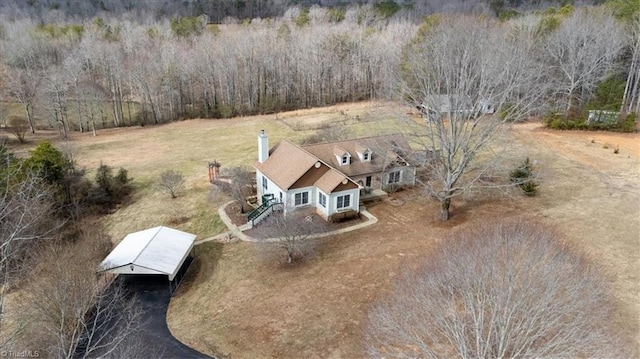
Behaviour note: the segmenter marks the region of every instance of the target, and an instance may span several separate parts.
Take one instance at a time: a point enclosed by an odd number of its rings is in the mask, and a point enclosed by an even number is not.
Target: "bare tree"
[[[38,98],[38,92],[42,79],[41,75],[31,70],[16,69],[8,74],[7,79],[9,91],[13,98],[23,105],[29,121],[30,131],[31,133],[35,133],[36,124],[35,123],[35,108]]]
[[[23,174],[8,166],[15,166],[8,154],[2,153],[0,157],[0,182],[0,282],[0,325],[4,328],[4,296],[21,276],[23,265],[30,248],[37,244],[39,240],[44,239],[60,226],[52,221],[53,213],[53,191],[37,176],[30,172]],[[5,339],[11,339],[12,334],[4,331]],[[1,342],[0,347],[4,347],[5,343]],[[0,146],[0,150],[4,148]]]
[[[22,317],[30,323],[23,333],[20,345],[36,348],[43,348],[47,356],[61,358],[73,358],[112,357],[112,353],[120,352],[123,344],[132,345],[127,339],[142,327],[142,311],[135,298],[129,296],[124,287],[117,281],[110,284],[105,277],[97,277],[95,273],[97,263],[109,245],[108,237],[101,235],[99,231],[93,232],[78,240],[83,243],[81,251],[74,245],[56,245],[43,247],[37,259],[40,266],[39,280],[29,290],[30,295],[22,304],[21,309]]]
[[[538,81],[541,72],[531,57],[534,47],[530,32],[486,19],[452,17],[448,18],[435,18],[406,50],[402,83],[402,96],[423,113],[423,121],[413,131],[417,143],[422,146],[431,160],[427,162],[430,172],[430,178],[425,184],[429,193],[441,203],[440,219],[449,220],[451,200],[472,186],[488,166],[484,166],[474,174],[463,177],[480,152],[487,149],[495,135],[500,132],[508,121],[519,119],[530,110],[542,92],[542,86]]]
[[[615,17],[602,9],[586,8],[575,10],[573,14],[562,21],[558,29],[549,36],[543,47],[553,74],[549,79],[557,82],[554,87],[561,91],[562,100],[565,104],[564,112],[567,117],[576,105],[579,110],[589,98],[599,82],[607,76],[624,43],[624,34]]]
[[[19,142],[23,144],[27,142],[25,137],[26,133],[29,129],[29,124],[28,120],[22,117],[16,116],[11,116],[8,121],[9,129],[13,135],[15,135]]]
[[[252,188],[255,180],[255,175],[248,168],[240,166],[228,168],[228,174],[231,179],[230,185],[227,188],[233,199],[237,201],[241,209],[241,213],[245,213],[246,202],[246,198],[254,192]]]
[[[259,223],[255,230],[257,236],[260,240],[258,248],[259,253],[266,258],[280,257],[284,251],[286,254],[286,263],[290,264],[297,260],[312,254],[318,242],[313,236],[321,232],[326,228],[326,222],[318,218],[306,217],[300,214],[279,212],[281,213],[274,213]]]
[[[628,26],[629,30],[628,41],[628,46],[631,53],[631,57],[625,87],[621,108],[621,112],[625,114],[631,113],[640,114],[640,16],[634,16],[631,20]]]
[[[22,171],[7,156],[2,155],[0,161],[10,161],[12,167],[0,165],[0,170],[2,174],[0,186],[0,266],[3,272],[2,282],[6,284],[11,276],[13,271],[17,270],[28,248],[39,240],[46,237],[59,227],[52,219],[54,210],[53,191],[38,175],[30,171]]]
[[[170,194],[172,199],[176,199],[178,195],[185,187],[185,181],[184,177],[181,172],[173,170],[168,170],[161,173],[160,178],[159,185],[162,189]]]
[[[390,294],[371,309],[367,326],[367,353],[374,357],[397,358],[430,358],[453,357],[470,358],[549,357],[634,357],[632,346],[624,340],[611,324],[615,316],[616,305],[607,275],[585,254],[569,243],[562,240],[556,232],[543,224],[522,220],[511,220],[473,225],[442,241],[417,269],[406,271]]]

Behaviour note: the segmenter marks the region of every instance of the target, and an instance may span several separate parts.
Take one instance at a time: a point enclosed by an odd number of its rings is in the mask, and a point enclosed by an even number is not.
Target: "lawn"
[[[197,260],[171,303],[168,315],[169,327],[179,339],[205,353],[257,358],[351,358],[363,356],[363,332],[367,311],[378,296],[388,291],[405,266],[415,263],[453,228],[460,228],[475,220],[489,221],[496,217],[522,215],[544,220],[557,226],[571,240],[578,242],[613,274],[613,284],[623,312],[617,323],[622,330],[638,339],[640,307],[640,151],[638,134],[620,134],[547,131],[536,122],[517,125],[508,133],[509,145],[506,158],[516,164],[528,156],[535,161],[540,180],[539,195],[532,198],[495,192],[476,192],[453,200],[452,220],[444,224],[437,221],[438,204],[414,191],[397,192],[392,201],[375,204],[368,209],[380,220],[377,224],[362,230],[323,240],[315,256],[298,265],[290,267],[260,261],[250,243],[205,243],[197,247]],[[363,102],[317,109],[225,120],[191,120],[159,126],[101,130],[96,138],[88,134],[74,134],[68,143],[56,143],[72,148],[79,165],[94,169],[101,161],[111,166],[127,168],[137,187],[135,199],[104,220],[115,242],[129,232],[163,224],[195,233],[201,239],[226,231],[216,213],[217,206],[229,199],[207,183],[207,160],[222,162],[222,171],[231,166],[253,164],[257,155],[257,133],[264,128],[273,144],[283,137],[297,141],[335,123],[344,132],[356,136],[405,131],[401,121],[411,109],[395,103],[379,102]],[[180,170],[187,179],[187,191],[174,200],[154,186],[160,173],[168,169]],[[29,147],[38,139],[56,134],[38,133]],[[29,146],[11,145],[24,153]],[[620,153],[612,152],[617,145]]]

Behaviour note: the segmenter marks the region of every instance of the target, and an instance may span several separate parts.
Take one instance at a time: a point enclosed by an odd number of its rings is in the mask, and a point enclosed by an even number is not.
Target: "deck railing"
[[[252,211],[248,215],[248,221],[253,226],[260,221],[265,218],[275,210],[278,210],[282,208],[282,203],[278,201],[274,198],[269,198],[265,200],[263,199],[263,203],[258,207]]]

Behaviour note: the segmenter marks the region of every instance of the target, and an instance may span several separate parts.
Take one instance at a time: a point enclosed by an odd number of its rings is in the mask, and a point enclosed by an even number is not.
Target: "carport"
[[[164,275],[168,277],[170,293],[174,293],[193,258],[194,243],[196,235],[180,231],[169,227],[160,226],[128,234],[101,263],[98,272],[129,275]]]

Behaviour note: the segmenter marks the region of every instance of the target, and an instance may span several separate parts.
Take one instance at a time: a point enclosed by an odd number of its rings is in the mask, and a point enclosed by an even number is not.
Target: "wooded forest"
[[[399,84],[406,72],[406,63],[410,49],[429,35],[429,28],[453,15],[427,14],[447,10],[444,2],[429,2],[430,6],[389,1],[366,4],[348,4],[323,1],[321,5],[287,7],[291,1],[262,1],[232,2],[238,8],[256,8],[255,15],[265,15],[248,19],[249,14],[217,9],[224,1],[184,1],[191,10],[179,10],[177,2],[164,10],[163,17],[156,14],[160,2],[135,2],[116,1],[65,3],[54,1],[3,2],[0,36],[0,125],[14,129],[56,128],[65,136],[70,131],[94,131],[101,128],[153,124],[188,118],[218,118],[267,113],[369,99],[399,99]],[[533,57],[537,67],[546,75],[537,77],[538,82],[521,85],[545,90],[534,109],[536,115],[561,114],[565,117],[578,116],[588,109],[638,112],[640,84],[640,30],[637,0],[613,0],[598,6],[548,6],[540,1],[534,10],[518,7],[519,1],[457,1],[468,17],[491,21],[481,35],[490,38],[495,31],[524,38],[522,56]],[[92,7],[103,6],[100,16],[88,16]],[[226,15],[222,19],[209,16],[213,12]]]

